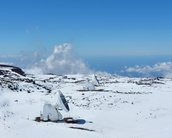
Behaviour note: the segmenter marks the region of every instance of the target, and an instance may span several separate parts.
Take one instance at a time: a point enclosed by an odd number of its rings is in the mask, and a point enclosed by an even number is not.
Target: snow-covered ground
[[[55,137],[63,138],[116,138],[172,138],[172,79],[162,78],[131,78],[115,76],[108,74],[96,74],[100,84],[95,86],[95,90],[85,90],[84,87],[88,82],[93,82],[93,78],[92,75],[81,75],[83,74],[61,76],[51,75],[37,75],[39,74],[22,76],[15,73],[9,74],[5,76],[0,74],[0,138],[57,138]],[[57,90],[61,90],[69,102],[70,112],[60,111],[63,115],[63,117],[72,117],[80,121],[76,124],[69,124],[62,122],[55,123],[53,122],[38,122],[34,121],[35,117],[38,117],[43,108],[44,103],[48,102],[52,104],[56,104]],[[86,129],[88,130],[74,129],[70,127],[77,127]]]

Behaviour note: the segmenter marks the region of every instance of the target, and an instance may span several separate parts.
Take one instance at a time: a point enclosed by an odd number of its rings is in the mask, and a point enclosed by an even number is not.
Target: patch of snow
[[[104,75],[100,74],[95,74],[100,83],[97,87],[94,84],[95,90],[79,91],[83,86],[83,83],[87,82],[88,79],[91,80],[93,75],[85,75],[81,74],[60,76],[54,75],[30,74],[24,77],[20,76],[8,76],[5,78],[1,75],[0,86],[0,137],[5,138],[21,138],[26,137],[39,138],[37,137],[46,138],[62,137],[65,138],[73,137],[92,138],[150,138],[154,137],[159,138],[165,137],[166,138],[171,138],[172,134],[172,108],[171,104],[172,88],[172,79],[166,78],[133,78],[123,77],[107,74]],[[70,108],[70,112],[60,111],[63,117],[71,117],[79,121],[74,124],[69,124],[62,122],[58,123],[50,122],[38,122],[34,121],[35,118],[40,116],[40,112],[46,102],[50,102],[53,106],[56,102],[58,89],[62,91],[66,97]],[[7,85],[19,87],[16,89],[12,89]]]

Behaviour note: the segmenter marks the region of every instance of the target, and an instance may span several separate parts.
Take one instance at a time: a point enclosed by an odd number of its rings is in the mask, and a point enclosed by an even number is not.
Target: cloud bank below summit
[[[74,54],[71,44],[66,43],[64,44],[55,46],[53,51],[47,58],[43,59],[42,59],[38,62],[32,67],[32,70],[34,70],[37,72],[41,72],[47,74],[45,73],[63,74],[68,74],[85,73],[83,74],[87,73],[91,72],[91,71],[87,65],[79,58]]]
[[[84,74],[94,73],[99,70],[98,69],[94,71],[90,69],[88,65],[80,58],[76,55],[71,44],[66,43],[59,45],[55,45],[53,50],[51,52],[47,52],[47,50],[43,49],[31,52],[23,52],[17,55],[0,55],[0,63],[3,64],[7,64],[17,66],[23,68],[28,73],[40,73],[47,74],[49,73],[61,75],[68,74],[75,74],[79,73]],[[146,77],[152,76],[155,77],[159,76],[166,77],[172,77],[172,62],[169,60],[164,60],[167,62],[161,62],[153,65],[141,66],[137,65],[135,66],[127,67],[121,71],[122,73],[123,74],[131,76],[135,76]],[[101,64],[106,66],[105,59]],[[94,68],[94,64],[90,63],[92,68]],[[118,64],[112,66],[114,67],[114,68],[118,66]],[[97,62],[95,66],[100,63],[98,62]],[[101,71],[105,71],[107,70],[103,70]],[[48,51],[50,50],[49,48]],[[127,65],[122,65],[125,66]]]
[[[27,51],[20,52],[19,54],[13,55],[0,55],[0,63],[3,64],[12,65],[17,66],[24,69],[27,73],[40,73],[47,74],[49,73],[61,75],[66,74],[76,74],[78,73],[87,74],[91,72],[93,71],[88,67],[88,66],[80,57],[76,56],[76,55],[71,44],[67,43],[66,43],[59,45],[55,45],[54,48],[51,53],[47,52],[46,49],[42,49],[35,51],[31,52]],[[47,50],[50,51],[50,49]]]
[[[164,77],[172,77],[172,62],[160,62],[162,63],[158,63],[151,66],[147,65],[148,66],[139,66],[137,65],[133,67],[129,67],[125,69],[127,70],[124,71],[129,72],[133,72],[142,74],[147,76],[151,76],[151,74],[158,74]]]

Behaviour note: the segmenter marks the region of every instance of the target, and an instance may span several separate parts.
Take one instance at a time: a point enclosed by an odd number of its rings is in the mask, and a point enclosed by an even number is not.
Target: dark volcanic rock
[[[4,70],[6,68],[6,69],[10,69],[11,71],[23,76],[25,76],[25,72],[21,69],[19,67],[8,65],[0,64],[0,68],[0,75],[6,75],[8,72],[8,70]],[[1,69],[1,68],[5,68],[3,69]]]
[[[41,83],[45,80],[40,80],[38,81],[37,79],[31,78],[26,75],[24,71],[18,67],[13,66],[9,65],[6,65],[0,64],[0,88],[6,88],[11,90],[12,91],[16,92],[20,92],[24,91],[28,93],[34,92],[35,91],[34,87],[35,88],[40,91],[46,91],[48,94],[51,93],[51,88],[47,87],[48,86],[44,83]]]

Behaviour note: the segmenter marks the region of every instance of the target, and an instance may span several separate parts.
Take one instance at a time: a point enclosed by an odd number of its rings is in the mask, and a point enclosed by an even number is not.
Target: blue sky
[[[172,55],[172,1],[162,0],[161,1],[157,0],[0,0],[0,55],[15,55],[22,52],[41,50],[52,50],[55,44],[61,44],[67,42],[72,44],[78,54],[85,56],[94,56],[137,55]]]

